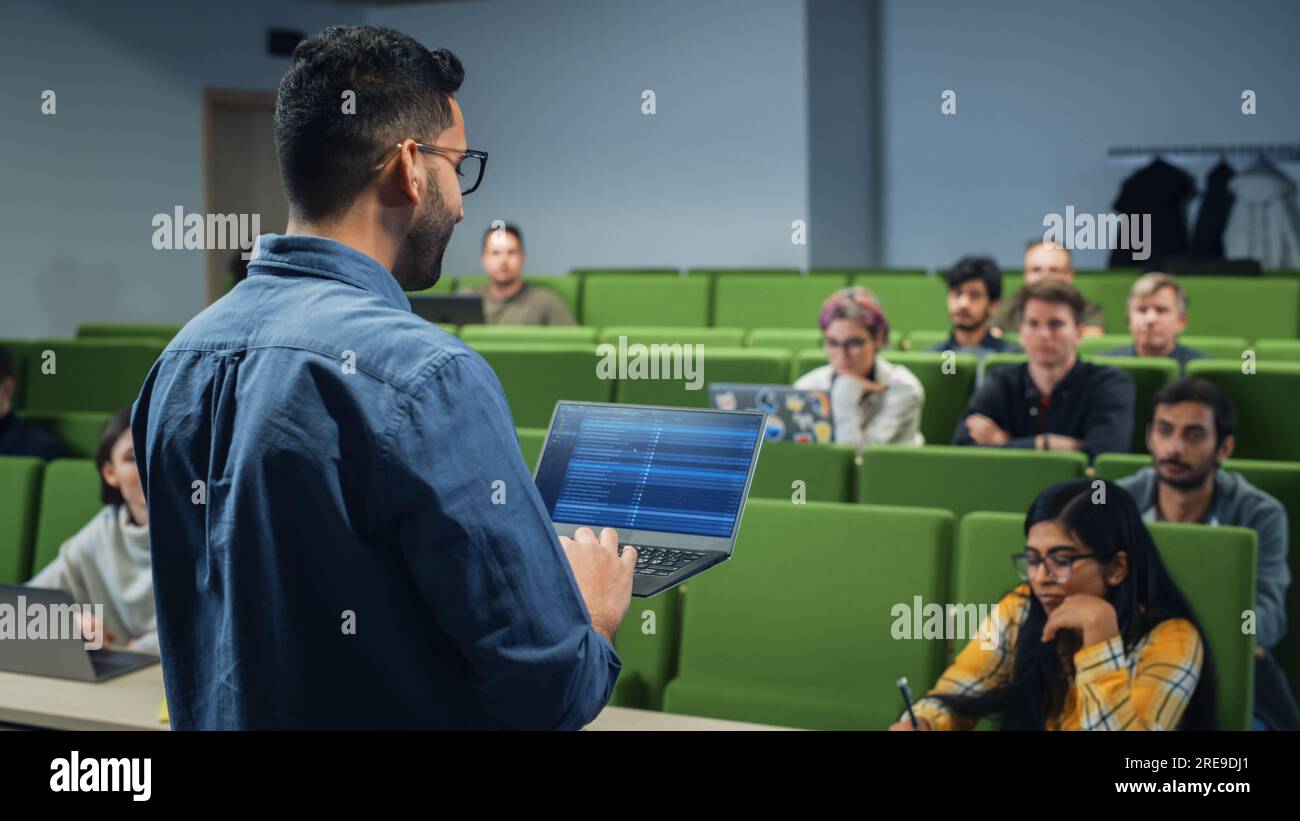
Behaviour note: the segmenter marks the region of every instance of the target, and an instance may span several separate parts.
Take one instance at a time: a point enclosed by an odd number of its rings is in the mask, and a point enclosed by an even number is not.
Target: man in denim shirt
[[[291,215],[287,235],[260,237],[246,280],[188,324],[155,364],[136,403],[132,432],[150,512],[157,617],[169,711],[177,729],[436,728],[581,728],[605,706],[621,666],[610,642],[630,602],[635,550],[618,554],[616,532],[583,530],[561,544],[522,457],[501,386],[486,362],[456,339],[413,315],[403,291],[431,287],[463,203],[480,178],[455,98],[464,73],[458,60],[387,28],[339,26],[301,42],[278,93],[275,134]],[[341,111],[342,89],[355,91],[355,114]]]

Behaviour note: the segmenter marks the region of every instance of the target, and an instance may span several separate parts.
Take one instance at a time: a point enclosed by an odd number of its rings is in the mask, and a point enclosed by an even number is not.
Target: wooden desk
[[[0,722],[60,730],[168,730],[170,726],[157,720],[164,693],[161,665],[152,666],[97,684],[0,672]],[[664,731],[768,730],[785,728],[609,706],[585,729],[596,731]]]

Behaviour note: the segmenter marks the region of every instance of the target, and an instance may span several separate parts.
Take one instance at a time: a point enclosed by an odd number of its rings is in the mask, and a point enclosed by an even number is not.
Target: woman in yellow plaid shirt
[[[1057,484],[1039,495],[1026,516],[1026,549],[1013,557],[1024,583],[1002,598],[995,623],[984,627],[999,633],[997,642],[970,641],[914,711],[922,730],[970,729],[981,716],[1000,716],[1002,730],[1072,730],[1213,729],[1216,712],[1213,664],[1192,608],[1170,577],[1131,497],[1117,485],[1104,481],[1104,495],[1097,494],[1092,480],[1081,479]],[[911,722],[906,716],[890,729],[911,730]]]

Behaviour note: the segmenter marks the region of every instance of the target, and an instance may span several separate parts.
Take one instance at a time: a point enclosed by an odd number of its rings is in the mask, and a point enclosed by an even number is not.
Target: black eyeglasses
[[[862,338],[852,338],[841,341],[824,336],[823,341],[824,347],[828,350],[843,349],[846,354],[850,355],[854,355],[863,350],[868,339]]]
[[[1049,576],[1058,583],[1063,583],[1067,582],[1071,574],[1074,563],[1080,560],[1096,558],[1096,554],[1068,555],[1053,549],[1045,557],[1031,551],[1022,551],[1011,556],[1012,561],[1019,578],[1023,580],[1028,580],[1035,569],[1046,562]]]
[[[463,150],[428,145],[416,142],[416,147],[423,152],[431,154],[448,156],[453,162],[457,175],[465,180],[474,179],[467,188],[462,187],[462,196],[472,193],[479,187],[483,178],[488,157],[488,152],[469,149]],[[375,170],[382,167],[392,153],[400,148],[400,143],[395,149],[390,149],[375,166]]]

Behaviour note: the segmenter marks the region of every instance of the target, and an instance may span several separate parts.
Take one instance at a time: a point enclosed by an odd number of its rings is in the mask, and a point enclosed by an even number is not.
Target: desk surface
[[[163,696],[162,665],[152,666],[97,684],[0,672],[0,722],[63,730],[168,730],[168,725],[157,720]],[[640,731],[759,730],[782,729],[753,724],[609,706],[586,729],[596,731]]]

